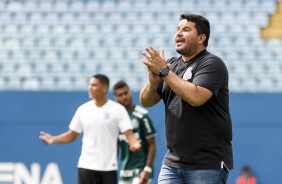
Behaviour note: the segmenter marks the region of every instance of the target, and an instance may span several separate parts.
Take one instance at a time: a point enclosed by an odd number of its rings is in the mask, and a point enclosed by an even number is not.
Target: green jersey
[[[150,117],[149,118],[148,110],[140,106],[136,105],[133,111],[129,113],[131,121],[133,126],[133,130],[134,134],[137,139],[141,139],[142,143],[142,147],[140,151],[135,153],[131,152],[129,149],[128,141],[125,135],[120,133],[119,138],[119,145],[121,153],[120,174],[120,179],[123,180],[129,180],[139,176],[139,175],[143,170],[146,164],[148,152],[148,145],[146,139],[147,138],[154,137],[156,134],[156,132]],[[151,177],[153,177],[153,173],[152,171]]]

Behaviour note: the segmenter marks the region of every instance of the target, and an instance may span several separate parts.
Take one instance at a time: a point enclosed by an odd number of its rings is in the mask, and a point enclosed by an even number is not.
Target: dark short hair
[[[129,88],[128,84],[123,80],[121,80],[116,83],[115,84],[113,87],[114,92],[117,88],[118,89],[125,87],[128,87]]]
[[[110,82],[108,77],[102,74],[96,74],[91,77],[94,78],[95,78],[99,80],[101,84],[106,85],[108,87],[109,87]]]
[[[207,35],[206,36],[206,39],[203,44],[204,44],[206,48],[208,46],[208,42],[210,35],[210,25],[208,20],[204,17],[200,15],[194,14],[184,14],[180,15],[180,20],[186,19],[188,21],[193,22],[195,23],[195,27],[197,31],[198,35],[203,34]]]

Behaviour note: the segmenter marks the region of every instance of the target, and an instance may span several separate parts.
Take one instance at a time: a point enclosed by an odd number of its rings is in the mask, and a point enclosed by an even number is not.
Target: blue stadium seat
[[[55,91],[56,89],[56,77],[54,77],[49,75],[45,75],[44,78],[41,79],[40,88],[41,90],[46,91]]]
[[[56,1],[53,5],[53,11],[58,12],[68,12],[69,8],[70,8],[69,5],[68,1],[64,0],[59,0],[61,1]]]
[[[48,12],[52,11],[54,7],[53,1],[45,0],[40,0],[39,2],[38,0],[37,11],[48,13],[46,12]]]
[[[6,83],[6,90],[17,90],[22,89],[23,80],[22,77],[14,75],[13,76],[9,76],[9,77]]]
[[[29,78],[25,78],[23,81],[22,88],[23,90],[32,91],[36,91],[40,90],[40,83],[39,78],[35,77],[27,77]]]
[[[84,12],[85,8],[85,4],[84,1],[80,0],[73,0],[71,1],[70,2],[69,11],[74,12]]]

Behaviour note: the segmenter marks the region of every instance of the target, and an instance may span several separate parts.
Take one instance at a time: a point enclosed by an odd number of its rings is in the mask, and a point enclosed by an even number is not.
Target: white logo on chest
[[[191,79],[192,75],[192,70],[193,68],[192,67],[188,67],[188,68],[185,72],[182,78],[182,79],[187,80]]]

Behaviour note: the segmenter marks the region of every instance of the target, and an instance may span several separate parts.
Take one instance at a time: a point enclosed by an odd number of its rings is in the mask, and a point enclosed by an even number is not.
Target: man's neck
[[[188,62],[194,58],[197,57],[198,54],[202,53],[205,49],[205,48],[198,50],[197,52],[190,56],[186,56],[182,55],[182,58],[184,62]]]
[[[129,113],[133,111],[135,107],[134,103],[133,105],[132,103],[130,106],[126,108],[127,112]]]
[[[97,100],[96,98],[95,103],[95,104],[97,107],[101,107],[105,104],[107,103],[108,99],[106,98],[101,99]]]

